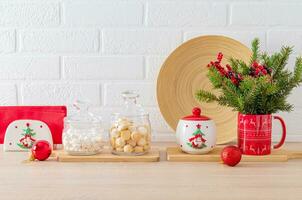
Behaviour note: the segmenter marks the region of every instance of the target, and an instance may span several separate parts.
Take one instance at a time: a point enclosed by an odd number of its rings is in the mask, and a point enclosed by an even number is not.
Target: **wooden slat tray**
[[[159,161],[160,156],[159,151],[158,149],[153,149],[148,153],[144,155],[138,156],[122,156],[114,155],[107,149],[103,149],[105,150],[101,153],[96,155],[88,156],[72,156],[63,151],[56,151],[57,156],[57,160],[60,162],[155,162]]]
[[[184,162],[219,162],[221,161],[220,154],[223,147],[224,146],[219,146],[217,147],[207,154],[200,155],[196,155],[188,154],[183,152],[177,147],[168,147],[167,150],[167,160],[169,161]],[[243,155],[241,161],[244,162],[284,162],[289,160],[290,159],[302,159],[302,151],[291,151],[283,149],[279,149],[281,150],[273,150],[271,154],[270,155],[262,156],[253,156]]]

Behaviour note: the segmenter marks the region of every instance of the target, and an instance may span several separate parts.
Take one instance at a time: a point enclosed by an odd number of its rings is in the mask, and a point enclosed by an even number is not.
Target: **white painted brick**
[[[294,70],[296,59],[299,55],[293,54],[289,56],[289,58],[288,62],[286,66],[286,68],[292,71]]]
[[[100,105],[100,90],[97,84],[87,83],[88,84],[82,83],[83,84],[77,83],[47,83],[31,82],[29,83],[24,83],[21,88],[22,98],[22,103],[30,105],[53,105],[55,104],[70,105],[76,101],[74,100],[81,100],[88,101],[96,105]]]
[[[60,21],[60,15],[59,4],[55,3],[35,3],[27,2],[22,3],[0,2],[0,25],[3,26],[21,27],[40,26],[46,27],[59,25]]]
[[[231,9],[231,25],[246,26],[254,25],[256,26],[260,25],[260,26],[264,25],[275,26],[277,25],[290,26],[302,25],[302,21],[300,20],[302,17],[302,3],[276,3],[274,0],[270,3],[242,3],[234,4]]]
[[[290,103],[294,105],[294,107],[297,107],[302,109],[301,97],[302,91],[302,86],[298,86],[300,87],[294,88],[292,92],[288,98],[289,102]]]
[[[143,14],[143,5],[139,3],[119,3],[115,2],[105,3],[88,2],[82,3],[74,3],[66,2],[65,7],[66,25],[81,26],[89,26],[93,25],[104,26],[130,26],[142,24]]]
[[[15,51],[15,32],[10,30],[1,30],[0,33],[0,53],[10,53]]]
[[[134,91],[140,95],[138,102],[139,103],[145,106],[152,106],[156,105],[155,84],[151,83],[142,82],[138,83],[130,83],[124,82],[126,83],[109,83],[105,85],[105,105],[108,106],[116,106],[123,105],[123,100],[121,96],[121,93],[125,91],[130,90]]]
[[[0,84],[0,105],[16,105],[17,103],[17,93],[16,86],[12,84]]]
[[[69,79],[97,79],[108,80],[113,79],[117,80],[142,79],[144,78],[144,74],[143,57],[135,56],[104,56],[100,57],[68,57],[64,58],[64,78]]]
[[[0,79],[5,79],[9,80],[16,79],[60,79],[60,64],[59,57],[40,57],[8,56],[0,57]]]
[[[152,136],[152,141],[157,142],[176,142],[176,140],[175,133],[167,133],[163,134],[157,134]]]
[[[194,2],[190,3],[186,2],[182,2],[174,3],[176,2],[154,3],[151,2],[148,7],[148,17],[147,21],[148,25],[155,26],[178,26],[182,27],[187,26],[220,26],[226,24],[227,14],[227,7],[225,4],[209,3],[202,3]]]
[[[31,52],[52,53],[82,53],[97,52],[99,48],[99,35],[98,31],[94,30],[65,30],[67,29],[61,30],[58,29],[54,30],[35,30],[23,31],[20,33],[21,37],[21,52]]]
[[[263,31],[235,31],[213,30],[209,30],[207,31],[191,31],[185,32],[185,40],[188,40],[199,36],[210,35],[221,35],[229,37],[239,41],[246,45],[248,47],[252,46],[251,45],[252,40],[257,37],[260,39],[261,45],[261,49],[264,50],[265,50],[266,39],[265,38],[265,32]]]
[[[152,130],[156,132],[157,133],[169,133],[173,134],[174,131],[173,131],[165,121],[163,117],[160,112],[159,108],[155,107],[157,108],[145,108],[146,112],[150,113],[149,114],[150,120],[152,126]]]
[[[268,51],[271,52],[279,51],[282,45],[293,46],[294,46],[295,53],[301,54],[302,50],[302,31],[300,30],[275,30],[273,31],[268,31],[267,38],[268,42]]]
[[[149,30],[106,30],[103,32],[104,48],[104,53],[111,53],[134,54],[164,54],[169,52],[178,46],[181,42],[181,31]]]
[[[150,56],[146,58],[146,65],[147,79],[150,80],[156,81],[158,75],[160,70],[163,63],[167,57],[163,56]]]

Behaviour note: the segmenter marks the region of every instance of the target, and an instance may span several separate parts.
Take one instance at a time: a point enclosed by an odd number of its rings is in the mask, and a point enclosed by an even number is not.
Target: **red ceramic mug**
[[[284,143],[286,135],[286,127],[284,122],[282,118],[278,116],[272,116],[271,114],[259,115],[254,115],[244,114],[238,113],[238,146],[243,154],[250,155],[267,155],[271,153],[272,129],[272,118],[279,120],[282,126],[282,136],[280,142],[272,148],[276,149],[282,146]]]

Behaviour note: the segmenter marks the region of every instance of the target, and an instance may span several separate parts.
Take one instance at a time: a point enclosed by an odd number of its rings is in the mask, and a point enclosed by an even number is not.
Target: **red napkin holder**
[[[66,106],[0,106],[0,144],[3,144],[7,127],[12,122],[16,120],[20,120],[24,119],[29,120],[39,120],[45,123],[49,128],[51,132],[54,145],[55,144],[62,144],[62,135],[64,124],[63,120],[66,116],[67,110]]]

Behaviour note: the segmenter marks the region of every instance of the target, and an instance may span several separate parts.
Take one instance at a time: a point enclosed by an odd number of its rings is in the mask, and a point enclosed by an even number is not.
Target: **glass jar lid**
[[[95,115],[90,112],[89,111],[89,103],[84,101],[81,101],[77,100],[73,105],[76,111],[72,114],[64,119],[64,122],[67,123],[77,125],[87,125],[91,124],[96,125],[101,125],[101,117]]]
[[[126,91],[121,94],[121,95],[124,101],[124,105],[122,109],[118,113],[114,113],[113,115],[123,117],[130,117],[143,116],[147,116],[148,114],[143,108],[140,104],[137,103],[137,98],[138,100],[139,95],[133,91]]]

